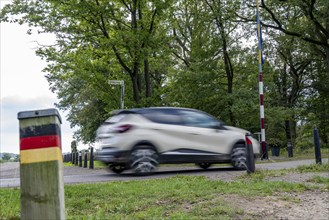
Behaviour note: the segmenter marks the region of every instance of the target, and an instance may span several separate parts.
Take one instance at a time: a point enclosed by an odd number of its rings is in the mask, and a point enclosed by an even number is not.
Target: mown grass
[[[294,160],[311,159],[315,159],[315,152],[314,147],[311,147],[306,149],[294,148],[293,151],[293,157],[288,157],[288,153],[287,148],[281,148],[280,151],[280,157],[272,156],[271,149],[268,150],[268,153],[270,160],[261,162],[273,162],[273,160],[276,161],[289,161]],[[321,157],[324,158],[329,158],[329,148],[321,148]]]
[[[205,177],[185,176],[175,176],[175,177],[164,179],[159,179],[124,181],[118,181],[107,183],[68,185],[65,186],[65,202],[67,219],[231,219],[243,214],[243,210],[238,209],[231,205],[225,202],[225,197],[232,194],[249,197],[271,195],[276,192],[288,192],[293,191],[298,192],[307,190],[310,188],[302,184],[295,184],[284,182],[269,182],[256,179],[242,180],[231,182],[226,182],[215,180],[210,180]],[[19,199],[20,193],[19,189],[2,189],[0,191],[0,202],[1,212],[0,219],[18,219],[20,215],[19,212]]]
[[[279,192],[302,192],[308,190],[312,190],[312,186],[298,183],[292,183],[281,181],[266,181],[264,177],[271,176],[285,175],[298,170],[302,172],[327,172],[328,164],[312,165],[302,166],[295,169],[279,170],[274,171],[270,170],[261,170],[249,175],[246,174],[232,182],[226,182],[218,180],[211,180],[201,176],[190,176],[178,175],[174,177],[163,179],[135,180],[127,181],[117,181],[106,183],[102,183],[71,185],[65,185],[65,202],[67,219],[183,219],[237,219],[244,214],[243,210],[231,204],[226,202],[225,198],[231,195],[236,195],[244,197],[248,197],[252,200],[256,196],[268,196],[276,194]],[[20,192],[19,188],[0,188],[0,219],[20,219]],[[319,176],[315,176],[311,181],[317,183],[328,184],[329,178]],[[290,198],[280,198],[285,200]]]
[[[94,161],[94,169],[99,169],[108,167],[107,166],[107,165],[100,161]],[[77,165],[70,163],[72,162],[67,162],[63,163],[64,165],[65,166],[69,166],[67,167],[71,166],[75,166]],[[88,168],[89,166],[89,160],[88,162]]]
[[[310,180],[308,181],[319,184],[324,184],[325,186],[325,188],[328,192],[329,188],[329,176],[327,177],[319,176],[315,176]]]
[[[293,172],[302,173],[306,173],[313,172],[311,173],[322,172],[328,172],[328,176],[329,174],[329,162],[325,162],[327,163],[319,164],[303,165],[299,166],[296,168],[285,169],[275,170],[257,170],[251,175],[246,174],[240,176],[236,178],[239,179],[248,179],[259,180],[263,180],[267,177],[278,177],[286,175],[290,175],[288,174]]]
[[[293,169],[294,170],[295,170],[300,173],[311,172],[329,172],[329,160],[328,162],[320,164],[303,165]]]

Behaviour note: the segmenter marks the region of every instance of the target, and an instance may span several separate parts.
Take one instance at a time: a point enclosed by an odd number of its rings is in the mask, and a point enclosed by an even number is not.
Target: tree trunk
[[[140,95],[138,87],[138,81],[137,77],[138,78],[136,74],[135,76],[133,76],[131,77],[133,88],[133,93],[134,101],[138,104],[140,100]]]
[[[146,92],[146,97],[150,97],[151,95],[151,84],[150,80],[149,67],[149,63],[147,58],[145,58],[144,61],[144,72]]]
[[[229,95],[228,104],[228,108],[230,121],[233,126],[236,126],[236,123],[233,111],[232,112],[232,108],[233,104],[231,95],[233,94],[233,69],[231,64],[229,55],[227,49],[227,44],[226,37],[224,32],[224,28],[222,22],[219,22],[219,25],[221,29],[221,34],[223,46],[222,47],[224,60],[225,70],[227,77],[227,91]]]

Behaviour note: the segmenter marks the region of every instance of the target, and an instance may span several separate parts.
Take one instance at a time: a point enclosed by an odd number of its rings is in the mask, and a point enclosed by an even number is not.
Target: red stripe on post
[[[262,72],[259,72],[259,81],[262,82],[263,80],[262,76]]]
[[[260,94],[260,105],[262,105],[263,107],[264,103],[264,95],[262,94]]]
[[[265,127],[265,119],[263,118],[261,118],[261,128],[264,129]]]
[[[59,146],[57,147],[61,148],[61,140],[59,135],[48,135],[44,136],[40,136],[32,137],[21,138],[20,141],[20,150],[26,150],[43,148],[54,147]]]

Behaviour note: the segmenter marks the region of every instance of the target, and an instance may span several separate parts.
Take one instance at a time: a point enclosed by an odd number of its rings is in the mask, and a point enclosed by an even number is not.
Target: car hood
[[[226,128],[230,130],[235,131],[244,135],[247,133],[250,133],[251,134],[249,131],[239,128],[231,126],[225,126]]]

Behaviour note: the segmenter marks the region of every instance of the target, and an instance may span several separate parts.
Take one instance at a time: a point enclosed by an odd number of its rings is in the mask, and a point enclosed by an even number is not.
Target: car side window
[[[152,121],[156,123],[166,124],[177,125],[182,125],[182,120],[180,116],[174,111],[170,111],[169,109],[167,110],[157,110],[149,111],[141,113],[143,116]]]
[[[181,110],[180,113],[182,116],[184,125],[189,126],[196,127],[209,128],[213,128],[219,125],[219,121],[212,117],[204,113],[200,112],[185,110]]]

